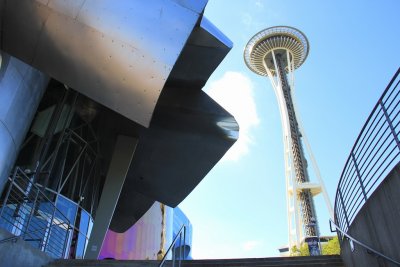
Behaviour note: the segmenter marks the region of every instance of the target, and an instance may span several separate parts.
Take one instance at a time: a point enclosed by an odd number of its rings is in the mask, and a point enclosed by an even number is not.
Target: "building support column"
[[[113,154],[99,203],[97,209],[93,227],[85,254],[84,259],[97,259],[110,223],[124,183],[138,141],[136,138],[119,135],[117,139]]]

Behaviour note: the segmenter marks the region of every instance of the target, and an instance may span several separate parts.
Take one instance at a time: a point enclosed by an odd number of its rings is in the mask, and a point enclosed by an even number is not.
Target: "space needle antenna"
[[[289,248],[295,245],[299,246],[306,237],[319,237],[319,229],[313,197],[322,192],[330,215],[333,216],[332,207],[313,155],[302,127],[297,115],[293,92],[294,88],[294,70],[300,67],[305,61],[309,52],[309,43],[307,37],[300,31],[295,28],[286,26],[275,26],[263,30],[254,35],[247,44],[244,51],[244,60],[249,69],[258,74],[269,78],[276,95],[280,111],[283,134],[287,205],[289,241]],[[308,166],[303,146],[305,142],[318,182],[314,183],[310,182]]]

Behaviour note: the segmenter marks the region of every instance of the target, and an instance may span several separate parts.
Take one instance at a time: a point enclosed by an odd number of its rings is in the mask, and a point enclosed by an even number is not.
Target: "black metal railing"
[[[67,217],[54,205],[55,200],[50,198],[35,184],[31,181],[29,176],[21,169],[17,167],[14,172],[13,176],[9,178],[9,182],[8,187],[3,196],[0,208],[0,227],[4,228],[17,237],[21,238],[35,247],[43,251],[56,258],[66,258],[66,247],[70,241],[71,233],[71,225]],[[0,241],[1,242],[15,239],[12,237]]]
[[[400,148],[399,136],[400,124],[400,74],[400,68],[399,68],[375,106],[360,133],[351,151],[341,175],[339,182],[335,200],[335,222],[343,231],[347,233],[349,227],[364,204],[394,166],[399,162]]]
[[[378,257],[380,257],[397,265],[400,266],[400,262],[397,261],[385,255],[381,252],[378,251],[358,240],[353,237],[346,232],[333,222],[332,219],[329,219],[330,227],[331,232],[339,232],[341,235],[349,240],[352,251],[355,250],[354,245],[355,244],[356,244],[365,249],[368,253],[373,254],[374,254]],[[333,225],[335,229],[332,229],[332,225]]]

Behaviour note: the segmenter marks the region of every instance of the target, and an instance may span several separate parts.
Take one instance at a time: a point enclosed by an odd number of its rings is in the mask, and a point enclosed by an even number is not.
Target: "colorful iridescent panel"
[[[149,210],[137,223],[124,233],[118,233],[108,230],[99,256],[99,259],[109,258],[131,260],[147,259],[152,260],[156,260],[160,251],[165,249],[171,241],[172,233],[172,208],[166,207],[157,202],[149,209]]]
[[[190,222],[181,210],[178,208],[173,209],[156,202],[149,210],[137,223],[124,233],[118,233],[108,230],[98,259],[112,258],[122,260],[160,260],[172,242],[173,238],[177,234],[183,223],[187,226],[184,258],[189,259],[191,250],[192,230]],[[175,253],[178,253],[179,247],[184,248],[178,243],[174,247]]]

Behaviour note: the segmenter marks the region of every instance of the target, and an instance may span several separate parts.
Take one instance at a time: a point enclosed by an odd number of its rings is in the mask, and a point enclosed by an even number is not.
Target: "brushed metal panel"
[[[220,46],[222,47],[226,47],[230,49],[233,47],[233,42],[224,34],[210,21],[205,17],[202,17],[201,24],[200,22],[200,27],[203,29],[220,42]],[[199,37],[197,44],[200,45],[211,45],[208,43],[213,43],[211,44],[216,45],[216,41],[213,42],[209,40],[211,38],[206,38],[200,39]]]
[[[152,116],[152,112],[165,81],[163,77],[168,75],[168,72],[162,73],[163,67],[154,59],[129,45],[105,35],[98,31],[80,24],[75,21],[63,16],[55,15],[48,18],[46,25],[46,31],[51,34],[43,36],[39,42],[35,60],[33,64],[69,86],[127,117],[142,124],[148,124]],[[79,33],[74,37],[61,34],[56,34],[64,30]],[[48,59],[56,59],[59,64],[51,64]],[[68,54],[79,54],[76,58],[69,58]],[[79,51],[91,51],[91,53],[84,53]],[[148,60],[154,63],[148,65]],[[55,38],[50,35],[54,33]],[[52,41],[57,38],[57,42]]]
[[[47,3],[48,7],[69,17],[76,18],[81,10],[83,5],[86,0],[73,0],[75,1],[67,0],[48,0]]]
[[[47,76],[26,64],[14,58],[10,57],[9,61],[2,67],[6,68],[4,75],[0,81],[0,120],[7,128],[15,144],[15,149],[18,150],[19,146],[22,142],[30,125],[38,105],[47,86],[49,80]]]
[[[3,37],[2,42],[2,49],[12,55],[22,60],[27,64],[31,64],[34,57],[36,47],[42,31],[45,22],[51,11],[46,6],[39,2],[23,0],[21,1],[3,1],[3,14],[2,12],[3,20],[2,22],[3,26],[2,33]]]
[[[17,155],[13,140],[8,130],[1,120],[0,123],[0,177],[0,194],[3,190],[4,186],[6,182],[15,159]]]
[[[205,5],[207,1],[190,1],[150,0],[145,2],[140,0],[122,0],[117,2],[109,0],[49,0],[47,4],[38,0],[5,1],[6,12],[4,27],[4,49],[12,54],[69,86],[138,123],[147,127],[151,120],[154,109],[164,84],[196,23]]]
[[[0,194],[16,158],[19,149],[30,125],[36,110],[47,85],[49,78],[45,75],[26,64],[12,57],[2,54],[2,62],[0,70]]]
[[[50,0],[36,0],[39,2],[45,5],[47,5],[48,4]]]
[[[198,13],[202,13],[204,9],[208,2],[208,0],[198,0],[194,1],[190,0],[172,0],[174,1],[178,4],[189,9]]]

